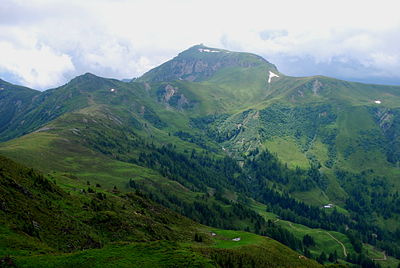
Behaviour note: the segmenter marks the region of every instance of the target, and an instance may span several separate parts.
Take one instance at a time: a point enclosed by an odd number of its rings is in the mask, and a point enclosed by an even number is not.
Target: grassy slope
[[[215,267],[212,261],[193,251],[191,248],[174,243],[165,241],[165,242],[129,243],[123,243],[110,245],[100,249],[86,250],[86,251],[69,254],[58,254],[21,257],[16,260],[17,267],[109,267]]]
[[[70,173],[74,176],[74,184],[86,185],[89,181],[92,185],[99,184],[106,189],[111,189],[115,186],[124,191],[129,190],[128,186],[129,179],[142,180],[150,185],[154,184],[159,187],[163,187],[184,197],[187,191],[181,191],[184,187],[173,181],[168,180],[155,171],[150,169],[113,159],[85,147],[73,140],[69,140],[55,133],[43,132],[38,132],[27,135],[19,139],[2,144],[0,152],[29,166],[38,168],[48,173],[62,175],[61,183],[67,184],[71,180],[67,178]],[[191,194],[192,198],[196,195]]]
[[[276,263],[280,264],[276,267],[295,267],[302,266],[304,261],[308,259],[303,256],[279,247],[279,244],[274,240],[249,233],[236,231],[211,229],[217,235],[213,237],[214,243],[212,247],[217,249],[216,252],[228,255],[230,254],[229,250],[243,254],[244,260],[243,262],[250,259],[252,255],[264,255],[265,257],[257,261],[254,267],[275,267]],[[309,267],[317,267],[317,263],[308,262]],[[207,252],[207,248],[201,251],[212,255],[212,252]],[[290,256],[290,260],[285,260],[282,256]],[[232,241],[236,238],[240,238],[240,241]]]
[[[302,239],[306,235],[310,235],[315,241],[316,245],[310,248],[310,251],[313,256],[318,256],[323,252],[328,254],[336,251],[340,258],[345,259],[343,247],[338,241],[340,241],[344,246],[347,254],[352,254],[355,252],[347,236],[342,233],[315,228],[310,228],[306,226],[279,219],[277,215],[266,211],[268,207],[263,204],[252,201],[251,207],[267,220],[271,220],[278,225],[287,229],[299,239]],[[376,258],[381,259],[383,256],[382,252],[370,245],[364,243],[364,253],[372,259]],[[381,261],[377,261],[382,265],[395,268],[400,262],[400,261],[392,257],[387,257],[387,260]]]
[[[378,125],[369,111],[369,109],[378,105],[373,102],[380,99],[383,103],[378,107],[385,107],[389,109],[398,108],[400,101],[400,87],[369,85],[347,82],[320,76],[304,78],[282,77],[273,82],[269,89],[269,94],[257,104],[249,107],[254,114],[265,109],[269,109],[272,105],[277,104],[288,109],[294,109],[298,107],[313,107],[326,104],[331,105],[332,111],[337,117],[334,123],[326,127],[332,133],[336,132],[336,137],[332,141],[336,155],[329,155],[330,145],[323,141],[327,132],[316,133],[314,140],[304,148],[304,137],[300,137],[297,142],[292,136],[273,135],[267,138],[260,136],[258,130],[264,128],[264,123],[254,116],[250,119],[241,115],[245,112],[240,110],[222,122],[218,122],[218,129],[224,131],[230,131],[238,126],[242,126],[238,135],[224,142],[223,146],[235,155],[239,152],[245,152],[264,145],[271,151],[277,154],[280,159],[287,163],[289,167],[308,167],[310,159],[316,159],[322,164],[324,172],[329,175],[330,181],[326,193],[330,199],[339,204],[346,198],[346,194],[340,187],[331,170],[331,166],[325,166],[328,161],[332,163],[334,168],[345,169],[360,172],[368,168],[374,169],[376,174],[380,174],[389,178],[389,183],[399,186],[396,178],[399,174],[400,170],[387,161],[384,149],[380,145],[372,145],[377,142],[383,142],[385,139]],[[310,204],[321,205],[328,200],[324,198],[301,198],[309,193],[297,196]],[[362,145],[363,140],[372,144],[369,149]],[[314,83],[320,83],[315,89]],[[279,127],[284,130],[286,125]],[[259,82],[263,79],[257,76]],[[267,127],[266,132],[271,131]]]
[[[28,112],[31,107],[33,102],[38,96],[41,93],[38,91],[23,87],[10,84],[0,79],[0,113],[1,117],[0,122],[0,131],[1,135],[0,140],[5,140],[8,138],[12,138],[15,131],[17,127],[21,127],[21,125],[17,126],[23,116]]]
[[[314,228],[310,228],[306,226],[279,219],[275,214],[266,212],[266,206],[262,204],[258,203],[254,203],[253,206],[265,219],[270,220],[283,227],[289,230],[299,239],[303,239],[304,235],[308,234],[313,237],[316,243],[316,246],[310,249],[311,253],[315,256],[319,256],[323,252],[328,253],[332,253],[336,251],[340,257],[344,258],[343,249],[341,245],[334,239],[328,235],[326,230]],[[328,232],[340,241],[345,244],[346,250],[348,252],[354,252],[353,248],[346,236],[340,233],[336,232]]]
[[[76,191],[85,187],[88,181],[92,186],[99,184],[105,189],[111,190],[115,186],[124,192],[133,190],[128,185],[130,179],[134,180],[137,186],[148,194],[159,194],[165,199],[167,195],[175,197],[189,204],[204,199],[206,194],[190,189],[190,185],[186,187],[177,182],[162,176],[159,172],[134,164],[120,161],[111,155],[106,155],[89,148],[87,142],[90,133],[101,132],[107,136],[120,135],[118,123],[108,118],[108,113],[104,116],[104,111],[83,109],[82,114],[75,113],[64,116],[48,125],[50,130],[33,133],[0,145],[0,153],[4,154],[29,166],[38,168],[45,172],[60,176],[58,183],[68,186],[72,190]],[[209,205],[217,205],[223,208],[228,214],[232,212],[232,205],[228,205],[210,196],[207,200]],[[237,218],[230,223],[244,229],[251,224],[248,219],[241,219]],[[138,155],[147,148],[139,146],[134,148],[130,155]],[[181,140],[182,146],[179,141],[175,143],[181,150],[191,151],[192,146],[186,146]],[[183,207],[170,203],[177,211],[181,211]],[[150,141],[155,143],[160,142],[160,138],[156,139]],[[226,195],[236,196],[227,190]],[[169,140],[177,138],[166,136]]]
[[[267,238],[254,238],[252,234],[231,231],[217,230],[212,229],[218,233],[211,246],[192,245],[163,241],[139,243],[123,243],[113,244],[100,249],[95,249],[69,254],[61,254],[41,255],[18,257],[15,263],[20,267],[85,267],[89,266],[94,267],[203,267],[224,267],[233,260],[242,258],[242,262],[256,263],[257,267],[322,267],[315,262],[304,258],[299,258],[298,254],[286,248],[284,248],[275,241]],[[227,242],[232,237],[240,237],[251,240],[246,243],[238,243],[233,241]]]
[[[221,230],[200,225],[134,194],[125,195],[116,191],[110,192],[95,188],[98,193],[85,193],[74,191],[64,185],[57,186],[50,180],[56,180],[55,176],[47,176],[0,156],[0,190],[1,194],[0,225],[0,257],[7,255],[20,267],[85,267],[89,265],[95,267],[215,267],[215,261],[229,261],[215,248],[226,248],[231,256],[239,257],[251,247],[263,249],[263,254],[248,256],[255,261],[262,261],[277,265],[281,263],[294,264],[299,267],[319,267],[315,262],[298,258],[298,254],[275,241],[249,233]],[[203,242],[193,242],[194,234],[201,235]],[[229,239],[234,236],[243,238],[241,242],[237,243]],[[215,237],[210,234],[213,232],[218,233]],[[74,187],[81,188],[78,182]]]

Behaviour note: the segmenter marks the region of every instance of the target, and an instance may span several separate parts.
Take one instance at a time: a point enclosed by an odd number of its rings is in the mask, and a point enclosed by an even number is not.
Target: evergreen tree
[[[320,256],[317,258],[317,262],[321,263],[319,264],[323,264],[327,261],[327,257],[325,252],[321,252]]]
[[[303,237],[303,243],[305,247],[310,247],[315,246],[315,242],[313,238],[313,237],[307,234]]]

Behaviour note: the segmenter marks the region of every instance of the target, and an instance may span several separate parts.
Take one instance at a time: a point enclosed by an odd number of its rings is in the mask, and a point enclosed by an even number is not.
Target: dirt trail
[[[383,258],[377,258],[371,260],[378,261],[386,261],[387,259],[387,257],[385,251],[383,251],[382,254],[383,254]]]
[[[324,232],[327,234],[338,243],[342,246],[343,250],[343,253],[346,258],[347,256],[347,251],[345,246],[342,242],[337,239],[332,235],[328,232]]]
[[[319,231],[317,232],[322,232],[327,234],[328,235],[333,239],[339,244],[340,244],[343,250],[343,253],[346,258],[348,254],[347,255],[347,250],[344,244],[328,232],[326,231]],[[295,228],[292,223],[288,221],[288,223],[287,221],[288,225],[292,228]],[[386,256],[384,253],[384,258],[382,259],[374,259],[377,260],[386,260]],[[279,221],[279,220],[278,218],[275,222]]]
[[[326,233],[328,235],[333,239],[339,244],[340,244],[343,250],[343,253],[346,258],[348,254],[347,251],[347,250],[344,244],[339,240],[333,236],[333,235],[326,231],[318,231],[321,232]],[[383,253],[382,251],[383,257],[381,258],[374,258],[371,260],[376,261],[385,261],[387,260],[387,256],[384,250]],[[287,222],[288,224],[291,228],[295,228],[291,222]],[[277,219],[273,222],[275,223],[279,221],[281,219]]]

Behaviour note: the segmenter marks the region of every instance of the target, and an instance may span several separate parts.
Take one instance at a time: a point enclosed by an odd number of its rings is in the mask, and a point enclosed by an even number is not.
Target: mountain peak
[[[101,78],[89,72],[87,72],[81,75],[77,76],[73,79],[71,80],[78,79],[88,79]]]
[[[101,80],[104,80],[105,78],[100,77],[88,72],[81,75],[77,76],[68,82],[69,85],[73,85],[83,83],[97,83]]]
[[[91,73],[86,73],[78,76],[69,81],[66,85],[59,87],[54,90],[58,90],[68,88],[75,90],[78,89],[81,91],[95,91],[109,87],[113,87],[111,80],[110,82],[111,79],[100,77]]]
[[[214,48],[208,47],[202,44],[200,44],[191,47],[184,51],[178,54],[180,55],[177,56],[184,55],[190,53],[232,53],[232,51],[224,50],[225,49]]]
[[[207,80],[220,70],[228,67],[237,68],[250,68],[262,66],[265,66],[266,70],[278,72],[276,67],[260,56],[254,54],[242,52],[235,52],[223,49],[207,47],[201,44],[192,47],[180,53],[173,59],[151,70],[143,75],[138,81],[147,82],[156,82],[180,80],[194,81],[197,82]]]

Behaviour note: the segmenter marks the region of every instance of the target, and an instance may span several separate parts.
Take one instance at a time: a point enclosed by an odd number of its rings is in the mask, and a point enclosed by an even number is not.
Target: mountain
[[[145,197],[199,223],[216,228],[248,231],[273,238],[300,253],[324,262],[324,254],[336,255],[341,261],[362,265],[375,265],[369,258],[374,258],[384,250],[390,255],[399,258],[400,254],[398,231],[400,226],[398,166],[400,153],[399,124],[400,87],[354,83],[321,76],[307,77],[291,77],[280,73],[274,65],[254,54],[228,51],[199,45],[192,47],[137,79],[127,82],[85,74],[60,87],[41,92],[7,84],[11,88],[0,91],[0,101],[10,106],[18,100],[22,108],[0,123],[1,136],[0,153],[18,162],[55,177],[58,185],[70,191],[99,184],[106,193],[116,188],[122,195],[136,190]],[[386,264],[395,266],[399,261],[389,256]],[[311,236],[315,244],[303,243],[306,234]],[[8,111],[4,109],[0,111],[0,118],[8,117]],[[205,249],[205,256],[215,256]]]
[[[223,69],[246,68],[254,68],[262,66],[272,71],[277,72],[276,67],[261,57],[255,54],[234,52],[226,50],[207,47],[203,45],[196,45],[186,50],[173,59],[146,73],[136,81],[139,82],[165,82],[177,80],[194,81],[205,81],[209,79],[219,71]]]

